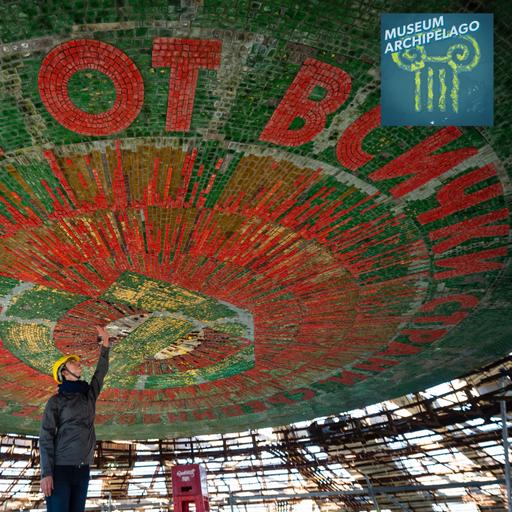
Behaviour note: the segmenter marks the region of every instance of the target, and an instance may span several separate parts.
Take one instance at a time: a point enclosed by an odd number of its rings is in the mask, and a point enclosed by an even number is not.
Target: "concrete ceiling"
[[[495,127],[380,127],[379,41],[381,12],[436,12],[439,2],[90,1],[49,3],[14,1],[1,4],[0,94],[0,432],[36,433],[43,405],[55,389],[50,366],[64,353],[79,353],[91,376],[98,350],[94,325],[105,325],[115,336],[109,375],[98,406],[97,429],[101,438],[148,438],[229,431],[294,422],[384,400],[449,380],[511,351],[510,223],[511,105],[509,68],[511,8],[507,2],[486,3],[485,12],[495,12]],[[481,10],[479,2],[446,2],[444,12]]]

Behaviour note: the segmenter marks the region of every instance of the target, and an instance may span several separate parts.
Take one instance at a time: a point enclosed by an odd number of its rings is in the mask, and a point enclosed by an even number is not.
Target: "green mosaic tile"
[[[110,374],[98,405],[100,438],[192,435],[291,422],[352,408],[426,387],[454,377],[511,351],[509,266],[511,139],[508,42],[512,3],[492,1],[484,9],[495,14],[495,127],[383,127],[359,123],[380,104],[379,17],[382,12],[439,12],[439,1],[367,0],[360,2],[293,2],[289,0],[124,1],[98,0],[38,3],[16,0],[0,4],[0,367],[0,400],[5,401],[0,431],[38,432],[38,414],[22,419],[14,414],[24,402],[38,408],[54,390],[49,367],[62,353],[79,352],[90,378],[98,352],[95,325],[132,327],[115,339]],[[350,79],[350,91],[336,108],[314,111],[311,119],[296,115],[308,100],[320,106],[342,70]],[[72,74],[61,88],[65,70],[44,64],[64,48],[74,54],[66,61]],[[445,12],[471,12],[479,8],[474,3],[449,0],[442,5]],[[303,74],[310,62],[316,66],[310,90]],[[118,117],[108,110],[118,101],[125,110]],[[83,70],[81,64],[93,47],[96,55]],[[207,44],[209,49],[188,60],[186,56]],[[433,151],[428,148],[442,136],[446,140]],[[285,143],[275,143],[283,133],[292,137]],[[319,82],[322,69],[332,81]],[[169,98],[179,106],[167,113]]]

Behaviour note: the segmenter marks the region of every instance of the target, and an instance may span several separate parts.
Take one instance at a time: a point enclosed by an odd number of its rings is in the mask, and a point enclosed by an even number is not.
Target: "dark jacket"
[[[45,408],[41,425],[39,447],[40,445],[41,478],[53,475],[54,465],[69,465],[92,464],[96,440],[94,426],[96,401],[101,390],[105,376],[108,370],[109,348],[102,346],[99,359],[87,393],[64,393],[55,395],[50,398]]]

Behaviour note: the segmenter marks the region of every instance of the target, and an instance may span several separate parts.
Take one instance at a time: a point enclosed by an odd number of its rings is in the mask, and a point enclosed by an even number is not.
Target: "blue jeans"
[[[51,495],[46,498],[47,512],[84,512],[89,479],[89,466],[84,466],[80,467],[74,466],[55,466],[53,478],[54,484],[54,488]]]

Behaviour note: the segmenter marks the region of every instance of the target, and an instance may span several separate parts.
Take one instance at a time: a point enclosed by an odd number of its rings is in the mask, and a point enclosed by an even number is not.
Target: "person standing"
[[[46,499],[47,512],[84,512],[89,480],[89,467],[93,460],[96,441],[94,425],[96,402],[102,388],[109,363],[109,337],[105,328],[96,326],[101,342],[99,359],[90,384],[81,380],[82,368],[79,357],[75,355],[62,356],[53,366],[53,376],[58,385],[58,393],[49,399],[44,410],[39,437],[39,443],[41,467],[41,489]]]

